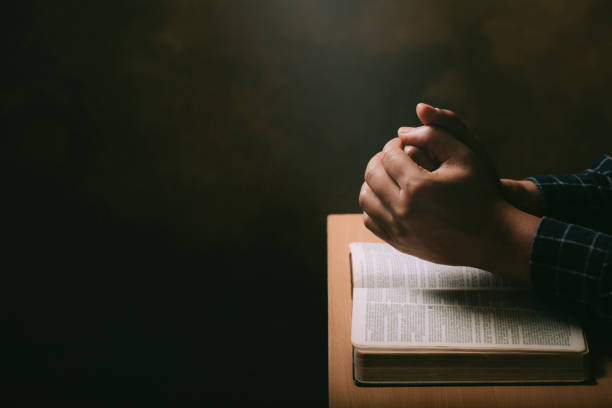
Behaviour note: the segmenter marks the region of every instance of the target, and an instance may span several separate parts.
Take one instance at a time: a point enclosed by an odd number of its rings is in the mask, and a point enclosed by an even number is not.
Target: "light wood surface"
[[[352,378],[352,351],[350,337],[352,302],[351,297],[349,253],[348,243],[353,242],[379,242],[381,241],[363,226],[361,214],[347,214],[343,215],[329,215],[327,219],[328,295],[328,352],[329,400],[331,408],[350,407],[416,407],[420,408],[435,407],[485,407],[489,408],[532,407],[612,407],[612,364],[608,353],[596,353],[600,373],[596,375],[596,383],[587,385],[523,385],[483,386],[417,386],[395,387],[360,387],[355,385]]]

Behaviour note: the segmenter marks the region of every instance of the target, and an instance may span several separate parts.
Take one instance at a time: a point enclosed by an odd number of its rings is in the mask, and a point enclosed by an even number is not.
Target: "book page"
[[[583,331],[576,325],[542,310],[533,299],[527,301],[528,294],[481,291],[449,291],[355,288],[353,296],[352,338],[353,346],[364,349],[382,349],[386,350],[424,348],[521,350],[544,351],[586,351]]]
[[[500,277],[489,272],[475,268],[462,266],[451,266],[432,263],[398,251],[388,244],[374,243],[350,243],[353,288],[399,288],[444,289],[511,289],[512,285]]]

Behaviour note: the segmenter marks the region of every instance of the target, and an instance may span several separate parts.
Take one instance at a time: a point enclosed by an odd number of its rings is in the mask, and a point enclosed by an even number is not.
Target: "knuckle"
[[[397,157],[395,151],[393,151],[388,150],[382,152],[380,159],[382,166],[387,169],[389,168]]]
[[[401,193],[401,191],[404,190],[409,187],[410,183],[411,183],[410,179],[411,179],[410,175],[404,175],[401,179],[396,181],[398,185],[400,190],[400,195]]]
[[[398,218],[406,219],[414,215],[416,206],[422,200],[423,190],[429,188],[426,182],[420,181],[418,182],[412,182],[404,186],[400,192],[400,197],[394,210],[395,214]]]
[[[362,190],[359,195],[358,200],[359,206],[363,209],[365,209],[367,197],[366,198],[366,193],[362,188]]]
[[[405,145],[403,149],[404,153],[408,154],[409,156],[417,153],[419,149],[415,146],[411,145]]]
[[[383,148],[383,153],[387,152],[394,148],[398,145],[399,139],[397,138],[393,138],[386,143]]]
[[[384,156],[384,152],[380,151],[382,152],[378,152],[372,159],[372,163],[373,167],[375,167],[379,166],[383,156]]]
[[[404,153],[406,154],[412,159],[418,162],[422,157],[422,152],[418,147],[414,146],[406,146],[404,149]]]
[[[369,215],[365,212],[363,214],[363,222],[366,227],[367,228],[371,231],[374,232],[375,227],[374,226],[373,221]]]
[[[411,206],[410,201],[407,201],[402,203],[395,208],[395,215],[399,218],[404,219],[409,217],[411,213]]]
[[[367,164],[366,169],[370,168],[374,163],[375,161],[376,155],[375,155],[371,157]]]
[[[411,196],[404,191],[400,196],[400,198],[397,203],[394,209],[395,216],[401,219],[404,219],[411,216],[412,208],[412,201]]]
[[[383,166],[389,162],[390,156],[390,155],[389,151],[382,150],[380,157],[380,161]]]
[[[365,182],[367,183],[371,182],[373,175],[373,170],[372,168],[368,168],[365,173],[364,178]]]
[[[359,193],[360,197],[365,194],[366,194],[368,187],[367,183],[365,182],[363,182],[361,186],[360,191]]]
[[[372,175],[372,166],[368,166],[365,171],[364,176],[364,181],[367,182],[371,179]]]
[[[365,173],[366,177],[372,170],[374,168],[377,166],[380,159],[380,155],[381,153],[379,152],[370,159],[366,167]]]
[[[383,154],[389,150],[391,146],[390,145],[391,141],[389,141],[384,145],[382,150]]]
[[[366,182],[370,181],[376,174],[380,169],[382,151],[381,153],[377,153],[370,161],[366,170],[364,178]]]

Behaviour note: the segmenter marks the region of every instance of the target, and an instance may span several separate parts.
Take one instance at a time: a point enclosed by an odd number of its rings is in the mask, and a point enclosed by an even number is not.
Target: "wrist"
[[[531,248],[540,220],[540,218],[519,209],[504,201],[497,205],[496,225],[494,229],[495,233],[491,240],[491,248],[483,269],[502,276],[523,286],[531,287],[530,264]]]
[[[523,211],[536,215],[539,213],[540,203],[540,193],[535,183],[529,180],[523,180],[501,179],[500,181],[505,199],[514,206]]]

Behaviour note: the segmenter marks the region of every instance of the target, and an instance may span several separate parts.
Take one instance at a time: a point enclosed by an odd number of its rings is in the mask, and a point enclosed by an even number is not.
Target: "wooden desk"
[[[611,364],[609,353],[594,353],[598,359],[604,373],[596,377],[596,383],[591,385],[544,385],[464,386],[418,386],[396,387],[357,387],[352,380],[352,352],[350,336],[352,306],[350,288],[349,242],[365,241],[378,242],[381,241],[363,226],[361,213],[347,215],[329,215],[327,221],[328,281],[328,351],[329,399],[331,408],[350,407],[416,407],[420,408],[435,407],[508,407],[612,407],[612,385]],[[593,343],[590,348],[595,352]],[[610,345],[604,347],[609,350]]]

